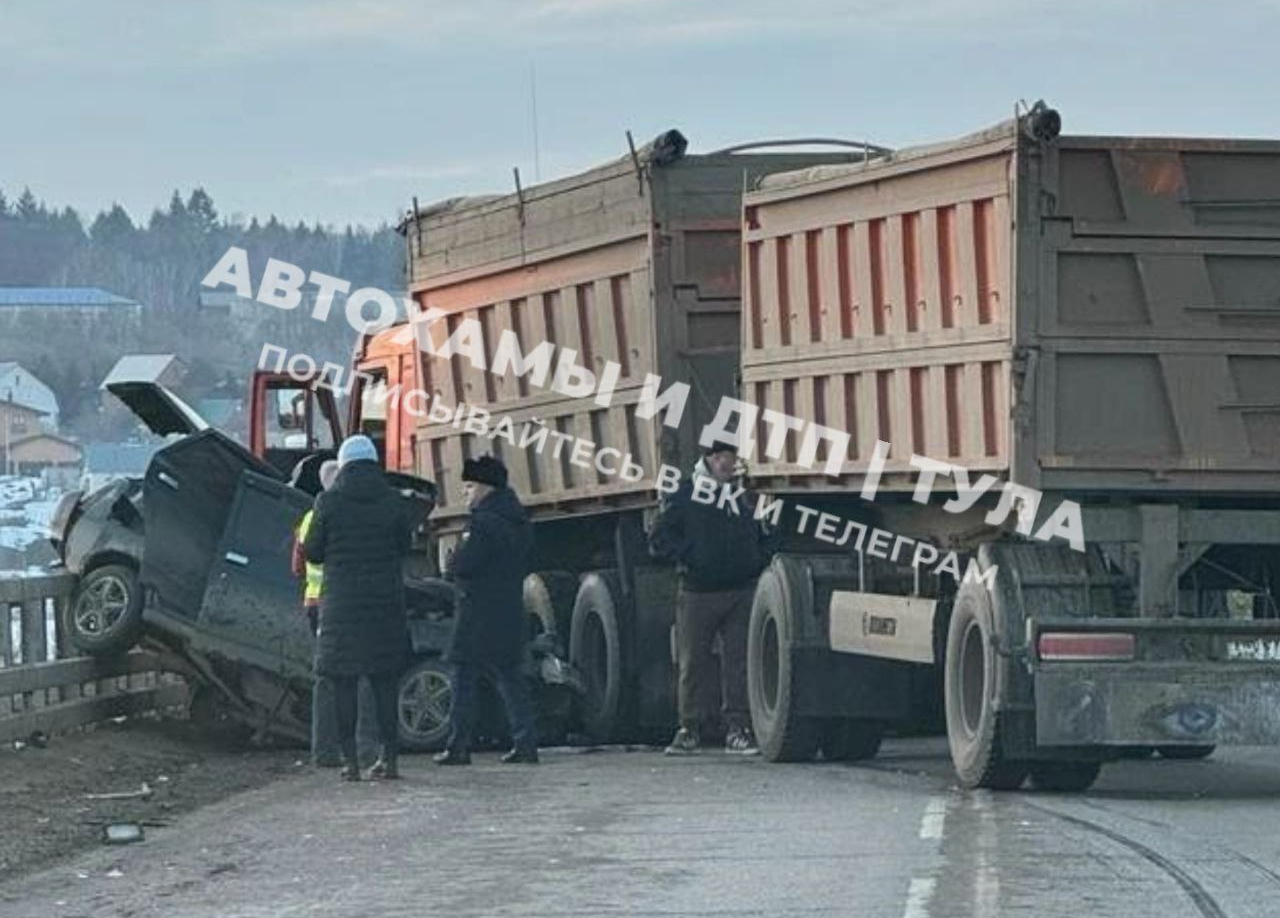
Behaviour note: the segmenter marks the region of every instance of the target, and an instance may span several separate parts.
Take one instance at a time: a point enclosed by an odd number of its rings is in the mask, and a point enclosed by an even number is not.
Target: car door
[[[185,626],[197,618],[207,586],[214,554],[227,524],[228,512],[244,473],[270,474],[271,470],[235,442],[218,431],[206,428],[159,450],[149,464],[143,483],[143,511],[145,542],[140,579],[149,596],[148,614]]]
[[[240,480],[213,563],[200,615],[201,630],[219,645],[220,653],[293,678],[309,674],[312,654],[312,640],[301,606],[301,582],[291,571],[291,555],[296,526],[313,501],[308,495],[269,477],[246,472]]]

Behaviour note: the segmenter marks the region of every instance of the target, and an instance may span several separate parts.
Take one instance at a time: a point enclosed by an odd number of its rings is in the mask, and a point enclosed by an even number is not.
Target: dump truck
[[[676,577],[645,553],[660,465],[689,469],[701,435],[727,397],[850,435],[832,470],[828,444],[807,464],[798,428],[774,451],[762,423],[746,458],[750,484],[781,502],[784,546],[759,581],[750,624],[748,679],[753,726],[769,760],[872,757],[886,731],[940,713],[959,781],[968,787],[1084,789],[1109,760],[1153,748],[1170,758],[1208,755],[1217,744],[1280,741],[1280,627],[1273,590],[1280,554],[1280,402],[1280,143],[1257,141],[1062,136],[1056,111],[1040,104],[1003,124],[956,141],[895,152],[866,143],[845,154],[782,154],[735,150],[691,156],[675,132],[612,164],[511,194],[443,202],[404,220],[410,290],[418,309],[442,311],[424,348],[395,328],[363,340],[355,366],[368,371],[351,422],[379,438],[390,465],[438,482],[437,551],[445,557],[465,522],[458,472],[468,456],[499,453],[536,524],[536,564],[524,596],[531,619],[563,639],[588,683],[582,726],[596,741],[650,736],[674,723],[671,636]],[[644,473],[634,481],[408,413],[375,396],[410,380],[437,403],[469,406],[626,452]],[[622,368],[611,400],[572,397],[433,352],[469,318],[478,322],[488,358],[505,331],[528,349],[549,340],[600,376],[611,361]],[[951,576],[898,556],[813,538],[815,513],[957,554],[987,577]],[[648,373],[694,393],[678,430],[638,411]],[[1075,508],[1078,539],[1036,538],[1061,508]]]
[[[990,584],[944,577],[814,542],[782,553],[760,579],[750,626],[749,691],[758,738],[770,759],[805,759],[825,744],[870,755],[884,726],[907,713],[912,670],[926,666],[942,685],[951,757],[964,786],[1083,789],[1097,777],[1101,764],[1136,748],[1155,747],[1170,758],[1208,755],[1216,743],[1272,744],[1280,740],[1280,628],[1274,595],[1280,560],[1280,142],[1064,136],[1057,112],[1040,105],[1016,119],[954,142],[896,153],[861,164],[770,175],[743,196],[742,398],[850,432],[849,447],[834,477],[796,463],[794,441],[779,458],[756,453],[750,469],[756,485],[930,544],[957,546],[997,573]],[[1067,501],[1079,509],[1080,544],[1035,538],[1048,515]],[[943,508],[983,473],[1004,481],[960,515]],[[915,455],[965,470],[919,493],[922,464]],[[872,502],[861,497],[878,442],[889,445]],[[1028,498],[1016,523],[993,511],[1006,493]]]
[[[459,473],[466,458],[491,451],[501,456],[535,526],[534,572],[525,583],[530,621],[560,639],[588,685],[581,726],[597,742],[659,736],[675,724],[670,642],[675,584],[670,571],[649,564],[645,542],[646,515],[655,505],[654,476],[661,462],[688,469],[697,458],[697,427],[710,420],[722,395],[734,392],[739,352],[741,199],[743,191],[757,176],[827,163],[858,163],[881,149],[858,141],[828,142],[818,151],[788,152],[774,144],[749,144],[705,154],[689,154],[685,137],[673,129],[611,162],[570,177],[501,195],[447,200],[411,216],[402,226],[408,250],[408,288],[418,310],[441,310],[445,317],[424,327],[432,340],[415,366],[386,346],[395,330],[368,341],[357,364],[374,376],[370,386],[395,385],[409,371],[435,403],[482,407],[522,428],[529,423],[619,449],[640,472],[629,478],[582,468],[557,451],[520,448],[424,418],[407,424],[403,409],[364,427],[383,431],[390,460],[431,476],[441,490],[433,522],[441,558],[455,546],[466,518]],[[465,358],[432,356],[467,318],[479,322],[490,358],[503,331],[513,333],[526,354],[545,341],[596,375],[616,363],[618,376],[609,407],[534,384],[526,374],[484,372]],[[636,413],[648,374],[691,386],[688,420],[677,431]]]

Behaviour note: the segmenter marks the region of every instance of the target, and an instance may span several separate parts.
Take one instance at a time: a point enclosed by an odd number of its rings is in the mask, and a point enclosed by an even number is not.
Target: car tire
[[[64,633],[74,647],[92,656],[110,656],[126,652],[133,647],[141,636],[143,597],[137,574],[133,568],[122,564],[106,564],[93,568],[81,577],[71,600],[66,606],[63,619]]]
[[[586,688],[582,710],[582,728],[592,742],[600,744],[620,741],[626,727],[624,714],[625,698],[623,662],[626,658],[623,650],[619,603],[622,592],[614,571],[595,571],[585,575],[579,585],[573,607],[569,653],[570,661],[584,677]]]
[[[747,689],[753,728],[762,756],[770,762],[810,761],[819,749],[821,722],[816,718],[799,714],[797,710],[798,683],[802,676],[793,660],[792,649],[800,612],[782,561],[776,561],[761,574],[753,601],[748,628],[747,669]]]
[[[944,694],[948,742],[955,773],[961,785],[969,789],[980,788],[1012,790],[1021,786],[1027,774],[1027,764],[1005,759],[999,732],[1000,721],[996,704],[1001,678],[993,630],[993,614],[986,590],[982,585],[966,582],[957,595],[949,626],[945,661]]]
[[[411,751],[428,752],[443,748],[449,736],[453,698],[453,669],[438,658],[417,660],[401,675],[398,686],[396,710],[399,742],[402,749]]]
[[[1102,763],[1095,761],[1045,761],[1031,763],[1028,767],[1031,785],[1038,791],[1073,793],[1081,792],[1091,787],[1100,774]]]
[[[1216,745],[1169,745],[1157,746],[1156,750],[1162,758],[1170,760],[1201,760],[1209,757],[1216,751]]]

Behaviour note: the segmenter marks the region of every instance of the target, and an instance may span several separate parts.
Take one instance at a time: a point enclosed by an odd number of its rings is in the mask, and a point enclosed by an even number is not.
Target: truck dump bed
[[[906,473],[912,452],[1053,491],[1226,493],[1280,491],[1280,142],[1063,136],[1044,143],[1028,135],[1025,118],[946,145],[907,151],[863,164],[768,176],[744,199],[743,399],[851,432],[853,438],[840,480],[797,465],[794,433],[780,460],[762,455],[765,431],[758,432],[752,472],[766,487],[844,489],[856,487],[877,439],[891,443],[889,470]],[[885,486],[908,487],[910,475],[886,477]]]
[[[577,362],[600,376],[608,360],[621,364],[621,376],[609,408],[602,408],[591,398],[570,398],[511,374],[497,376],[474,368],[466,357],[423,359],[424,388],[446,405],[469,404],[511,417],[517,430],[535,418],[554,430],[627,452],[645,473],[638,482],[571,465],[567,448],[557,459],[551,448],[514,450],[500,439],[478,438],[446,424],[420,422],[415,443],[415,469],[441,486],[440,517],[462,513],[459,474],[465,457],[493,451],[504,458],[521,499],[540,513],[589,510],[652,501],[657,464],[689,465],[700,426],[711,420],[721,397],[734,391],[738,359],[741,194],[761,174],[825,162],[856,162],[861,153],[684,155],[684,139],[671,131],[638,153],[587,172],[505,196],[448,202],[428,210],[405,228],[411,249],[410,289],[418,305],[448,312],[432,329],[438,344],[467,316],[479,321],[490,361],[501,332],[513,331],[525,355],[544,341],[577,352]],[[684,420],[678,431],[636,417],[635,409],[647,373],[693,387]]]

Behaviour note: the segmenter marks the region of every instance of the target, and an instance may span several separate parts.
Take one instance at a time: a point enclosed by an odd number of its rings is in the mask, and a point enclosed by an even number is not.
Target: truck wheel
[[[574,604],[578,585],[576,576],[566,571],[544,571],[528,574],[523,583],[523,604],[529,622],[531,639],[542,633],[551,634],[556,640],[557,645],[563,647],[570,637]]]
[[[416,662],[401,675],[397,697],[397,716],[399,741],[402,748],[413,751],[433,751],[443,747],[448,737],[453,698],[452,670],[439,659],[424,659]]]
[[[1156,750],[1162,758],[1172,760],[1197,760],[1204,759],[1212,755],[1216,749],[1216,745],[1157,745]]]
[[[1096,781],[1102,766],[1100,762],[1058,761],[1032,762],[1028,768],[1032,785],[1036,790],[1054,792],[1080,792],[1086,790]]]
[[[992,612],[985,588],[979,584],[965,583],[957,595],[949,627],[945,663],[944,687],[947,733],[954,770],[961,784],[966,788],[1017,789],[1027,775],[1027,764],[1004,759],[995,702],[1000,682],[999,662],[996,654]]]
[[[618,599],[621,595],[616,573],[609,571],[595,571],[585,575],[579,585],[573,608],[570,635],[570,661],[582,674],[586,684],[583,712],[583,729],[593,743],[616,742],[622,734],[624,693],[623,655]]]
[[[872,758],[878,753],[882,741],[884,730],[883,725],[877,721],[862,719],[835,719],[825,722],[822,733],[821,746],[824,759],[828,761],[860,761]]]
[[[779,564],[775,562],[760,576],[752,607],[748,636],[747,667],[748,695],[754,731],[763,757],[772,762],[811,761],[819,747],[820,723],[816,718],[802,716],[797,712],[798,674],[792,655],[797,616],[800,612]]]
[[[64,629],[73,646],[93,656],[107,656],[125,652],[135,645],[142,633],[142,593],[136,573],[132,568],[119,564],[107,564],[92,569],[81,578],[72,601],[65,606]]]

